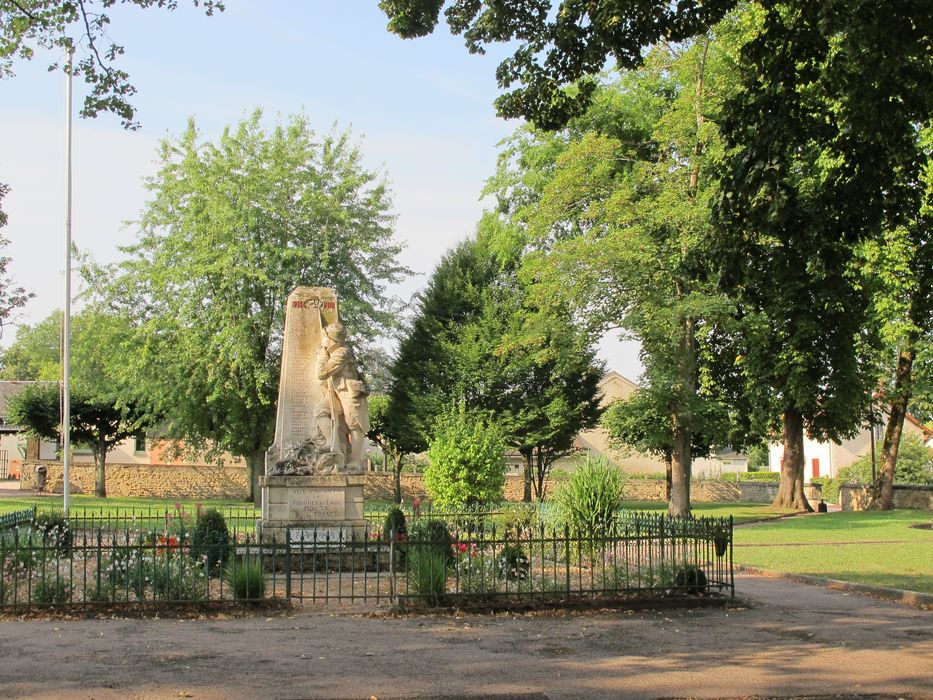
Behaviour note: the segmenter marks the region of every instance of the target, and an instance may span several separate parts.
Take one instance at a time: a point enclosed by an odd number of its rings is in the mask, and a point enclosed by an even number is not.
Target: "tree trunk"
[[[673,417],[674,424],[672,446],[671,475],[671,486],[669,504],[669,515],[674,516],[688,516],[691,512],[689,486],[691,471],[691,442],[689,432],[682,423],[680,415],[675,413]]]
[[[398,453],[393,456],[393,472],[394,494],[394,501],[397,505],[402,503],[401,477],[403,456],[402,453]]]
[[[669,514],[673,516],[687,516],[691,514],[690,485],[692,466],[692,428],[693,418],[689,409],[685,408],[696,395],[696,376],[695,319],[687,315],[682,321],[678,363],[679,378],[682,388],[682,401],[672,411],[671,487],[669,505]],[[681,281],[677,282],[679,298],[684,299],[687,295],[686,285]]]
[[[532,466],[533,450],[528,448],[522,448],[518,451],[522,459],[523,469],[523,494],[522,501],[528,503],[532,502]]]
[[[265,450],[259,449],[252,454],[245,457],[247,469],[246,489],[247,487],[246,500],[253,501],[255,505],[261,506],[261,490],[259,486],[259,480],[260,476],[264,475],[265,467]]]
[[[664,497],[667,502],[671,501],[672,483],[673,479],[672,474],[672,456],[671,451],[668,451],[665,456],[665,490]]]
[[[535,452],[535,493],[537,502],[543,502],[545,497],[546,485],[546,478],[549,470],[549,466],[545,464],[545,457],[540,447]]]
[[[784,455],[781,470],[780,486],[776,497],[772,504],[774,507],[789,508],[800,510],[813,511],[804,493],[804,450],[803,417],[797,409],[786,409],[783,415],[783,430]]]
[[[105,445],[99,444],[94,451],[95,463],[95,495],[100,498],[106,498],[106,459],[107,449]]]
[[[878,493],[873,505],[880,510],[891,510],[893,506],[893,487],[896,464],[903,427],[911,392],[910,386],[914,356],[914,344],[910,343],[899,352],[898,364],[896,369],[882,451],[882,468],[879,478],[879,483],[874,486]]]

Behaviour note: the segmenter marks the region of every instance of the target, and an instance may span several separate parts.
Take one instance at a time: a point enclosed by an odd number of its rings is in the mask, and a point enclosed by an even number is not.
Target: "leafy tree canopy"
[[[365,345],[395,324],[396,314],[385,287],[409,274],[396,260],[401,247],[392,240],[391,201],[385,180],[362,167],[362,157],[347,131],[316,135],[305,116],[297,115],[267,131],[258,110],[237,125],[226,129],[216,143],[202,142],[192,119],[183,135],[163,141],[158,172],[147,183],[152,196],[141,216],[139,242],[125,251],[130,259],[111,270],[88,272],[99,299],[131,318],[136,332],[125,347],[125,375],[139,382],[150,414],[169,437],[183,438],[190,446],[208,445],[243,456],[256,475],[273,434],[286,296],[298,285],[333,287],[338,295],[341,318],[357,344]]]
[[[700,3],[690,0],[651,0],[644,2],[629,0],[604,0],[586,3],[570,0],[553,3],[547,0],[386,0],[380,0],[380,7],[389,17],[389,30],[405,38],[424,36],[435,30],[442,9],[446,4],[445,17],[452,33],[463,35],[470,53],[483,53],[487,44],[517,42],[515,53],[502,62],[495,73],[501,88],[519,85],[496,100],[499,115],[508,118],[524,117],[544,129],[557,128],[585,111],[595,91],[595,82],[587,79],[603,70],[610,59],[627,70],[642,64],[642,48],[661,40],[680,42],[701,32],[720,19],[737,4],[737,0],[710,0]]]

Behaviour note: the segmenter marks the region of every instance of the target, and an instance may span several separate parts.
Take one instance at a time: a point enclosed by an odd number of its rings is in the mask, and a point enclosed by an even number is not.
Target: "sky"
[[[127,50],[118,62],[139,92],[132,98],[142,130],[127,132],[113,114],[74,120],[72,237],[76,245],[102,263],[120,259],[119,247],[135,242],[133,223],[146,203],[145,178],[154,174],[159,140],[181,133],[191,117],[209,140],[259,107],[269,125],[303,111],[317,131],[350,127],[361,148],[366,167],[386,174],[394,195],[397,239],[407,244],[400,261],[418,274],[389,291],[408,301],[423,285],[445,252],[473,232],[482,211],[493,203],[479,199],[485,180],[494,173],[498,143],[520,125],[497,117],[492,103],[499,91],[493,74],[506,49],[495,47],[485,55],[469,55],[460,37],[451,36],[442,24],[432,36],[405,41],[389,33],[375,0],[226,0],[226,12],[209,17],[183,0],[175,12],[119,6],[110,9],[110,37]],[[23,323],[36,323],[61,305],[64,294],[65,186],[65,76],[46,68],[60,57],[39,52],[33,61],[14,63],[15,76],[0,82],[0,180],[12,188],[2,205],[10,220],[0,233],[11,242],[1,253],[11,257],[10,276],[36,294],[21,316]],[[609,336],[599,345],[607,367],[635,380],[641,372],[636,343]],[[74,79],[75,114],[86,93],[83,80]],[[0,340],[6,347],[16,334],[9,328]]]

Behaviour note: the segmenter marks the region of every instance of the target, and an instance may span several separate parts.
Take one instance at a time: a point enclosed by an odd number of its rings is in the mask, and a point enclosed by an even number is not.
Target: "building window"
[[[134,438],[134,453],[146,453],[146,440],[145,435],[136,435]]]

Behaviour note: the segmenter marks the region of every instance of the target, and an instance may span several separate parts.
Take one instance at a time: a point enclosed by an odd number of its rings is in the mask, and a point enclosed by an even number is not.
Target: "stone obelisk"
[[[287,303],[274,444],[267,450],[265,475],[260,478],[262,505],[261,527],[264,538],[284,543],[286,530],[292,542],[344,542],[362,537],[367,527],[363,514],[363,492],[365,478],[360,463],[347,465],[348,454],[360,455],[362,444],[351,450],[351,433],[360,439],[359,425],[369,425],[366,413],[365,384],[359,376],[352,352],[344,345],[345,333],[339,321],[337,298],[332,288],[298,287],[288,297]]]

